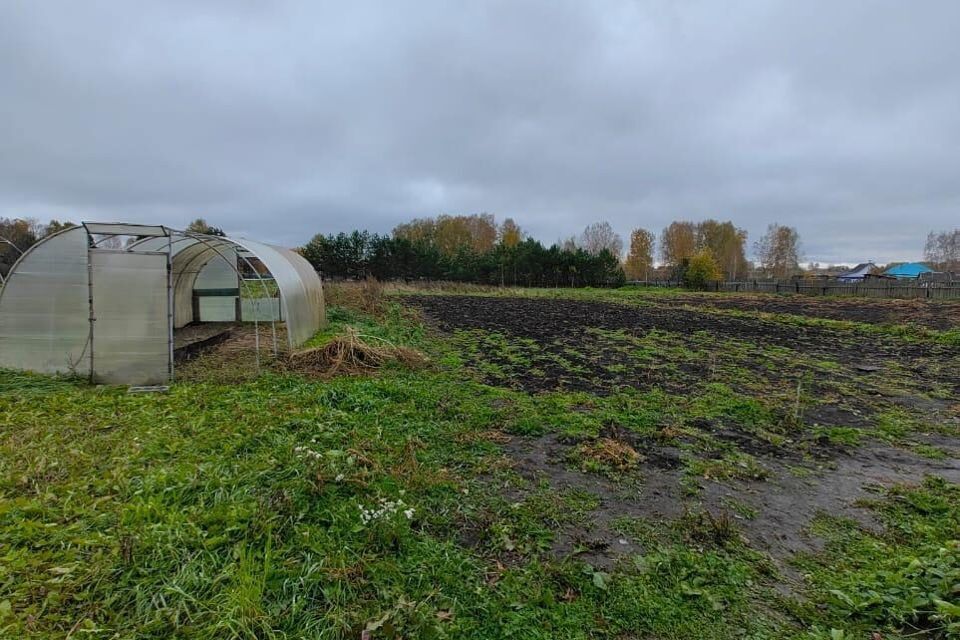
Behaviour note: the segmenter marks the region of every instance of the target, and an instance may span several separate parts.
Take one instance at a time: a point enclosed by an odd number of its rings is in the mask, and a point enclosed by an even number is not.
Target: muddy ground
[[[915,299],[911,300],[830,297],[825,298],[805,295],[771,295],[705,294],[692,294],[688,295],[664,296],[656,302],[663,305],[688,305],[726,309],[793,314],[811,317],[875,324],[900,325],[915,325],[937,330],[946,330],[960,326],[960,301]]]
[[[930,473],[960,483],[960,348],[884,334],[821,327],[678,307],[676,298],[643,307],[568,300],[455,296],[412,296],[404,299],[455,344],[467,370],[489,383],[535,394],[569,391],[603,398],[626,390],[669,394],[681,408],[654,426],[661,431],[637,433],[612,422],[594,436],[551,432],[534,436],[510,434],[502,447],[509,466],[533,488],[546,481],[555,491],[582,490],[599,497],[600,505],[586,522],[560,529],[553,547],[557,555],[577,554],[595,565],[609,566],[643,546],[643,537],[624,528],[624,520],[647,522],[652,529],[684,530],[695,513],[730,519],[742,542],[774,559],[784,575],[790,577],[789,561],[797,552],[817,552],[821,543],[809,530],[817,514],[849,517],[865,527],[879,526],[859,503],[879,486],[918,482]],[[571,454],[592,437],[624,443],[639,454],[640,463],[626,474],[591,473],[571,463]],[[738,421],[736,413],[715,415],[698,400],[719,384],[736,400],[764,407],[762,421]],[[506,482],[499,488],[512,499],[521,498],[526,490]],[[943,318],[930,318],[931,326],[944,324]]]
[[[611,567],[623,556],[643,552],[643,544],[620,526],[619,519],[639,518],[653,526],[684,527],[684,519],[704,511],[731,518],[744,544],[769,555],[788,576],[793,575],[788,563],[796,553],[814,553],[822,549],[822,540],[809,532],[809,525],[820,513],[849,518],[870,529],[880,528],[871,511],[861,501],[876,495],[877,489],[904,483],[917,484],[927,475],[936,475],[960,484],[960,449],[954,449],[953,457],[935,461],[892,446],[873,444],[854,451],[842,451],[808,475],[795,475],[795,467],[776,460],[764,461],[771,474],[764,481],[746,480],[706,481],[698,478],[698,494],[690,496],[684,488],[684,469],[654,460],[641,465],[635,483],[628,483],[581,471],[565,463],[571,445],[553,434],[534,438],[512,437],[504,450],[512,459],[513,468],[534,486],[546,480],[555,491],[586,490],[600,497],[600,506],[583,525],[562,528],[553,546],[553,553],[565,557],[582,548],[578,556],[596,566]]]

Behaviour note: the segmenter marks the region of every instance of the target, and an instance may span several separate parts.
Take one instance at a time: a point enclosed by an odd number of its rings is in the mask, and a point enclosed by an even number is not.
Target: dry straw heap
[[[384,339],[373,336],[359,334],[355,329],[348,327],[343,335],[338,336],[321,346],[292,353],[287,360],[287,367],[293,371],[325,377],[337,375],[366,374],[372,373],[391,363],[395,363],[412,368],[424,366],[427,358],[420,352],[409,347],[397,346]]]

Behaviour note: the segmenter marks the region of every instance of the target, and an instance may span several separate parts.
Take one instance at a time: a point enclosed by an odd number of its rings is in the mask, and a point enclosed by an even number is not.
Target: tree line
[[[299,250],[305,258],[326,277],[360,278],[371,276],[381,279],[428,279],[519,286],[619,286],[625,279],[618,254],[598,241],[584,247],[584,241],[573,246],[561,242],[547,247],[529,236],[509,217],[498,226],[491,214],[420,218],[397,226],[389,236],[363,231],[315,236]],[[581,241],[594,240],[598,230],[587,228]]]
[[[491,214],[418,218],[395,227],[391,235],[380,235],[362,231],[314,236],[300,251],[326,277],[360,278],[371,275],[380,279],[433,279],[509,285],[544,286],[614,286],[629,280],[668,279],[696,287],[715,280],[744,278],[758,273],[746,257],[747,232],[728,221],[675,221],[662,231],[658,245],[656,236],[647,229],[634,229],[630,235],[627,255],[623,257],[624,243],[608,222],[590,223],[581,234],[547,246],[529,237],[513,219],[508,218],[498,225]],[[785,278],[799,271],[799,234],[792,228],[772,224],[756,246],[763,275]],[[663,264],[657,268],[654,256],[658,249]]]

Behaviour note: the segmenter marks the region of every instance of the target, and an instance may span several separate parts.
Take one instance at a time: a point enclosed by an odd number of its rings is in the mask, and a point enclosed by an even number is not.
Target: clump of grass
[[[385,339],[359,333],[351,327],[347,327],[343,335],[334,337],[323,345],[290,354],[287,359],[286,368],[291,371],[322,377],[331,377],[335,375],[351,375],[372,373],[391,363],[396,363],[411,368],[423,367],[427,360],[425,355],[414,349],[394,344]]]
[[[863,442],[863,433],[861,429],[850,427],[819,427],[814,429],[814,435],[820,441],[836,446],[857,447]]]
[[[731,451],[718,458],[710,459],[695,459],[689,462],[687,466],[688,473],[694,476],[702,477],[707,480],[721,481],[730,480],[766,480],[769,476],[769,471],[757,461],[755,457],[749,454],[737,451]]]
[[[724,498],[721,502],[738,516],[744,519],[751,520],[755,519],[759,513],[757,509],[747,503],[731,498]]]
[[[939,447],[922,443],[918,443],[911,446],[912,451],[925,458],[936,460],[943,460],[949,458],[949,454],[943,449]]]
[[[945,331],[935,334],[935,341],[951,346],[960,346],[960,329],[953,329],[951,330]]]
[[[579,462],[581,468],[586,471],[602,472],[607,471],[627,471],[637,466],[644,459],[635,449],[628,444],[608,437],[601,437],[595,440],[584,442],[577,446],[573,453],[572,457]]]
[[[729,422],[750,429],[772,425],[773,417],[769,409],[758,399],[741,394],[733,390],[729,385],[721,383],[711,383],[705,385],[703,394],[695,399],[690,408],[699,416],[709,420],[716,419]]]
[[[698,542],[714,544],[721,547],[727,546],[739,540],[741,535],[733,519],[728,512],[724,510],[715,515],[707,510],[693,512],[687,511],[677,524],[685,533],[691,539]]]
[[[670,443],[675,441],[684,435],[684,433],[681,428],[675,425],[668,425],[663,427],[656,433],[656,437],[663,442]]]

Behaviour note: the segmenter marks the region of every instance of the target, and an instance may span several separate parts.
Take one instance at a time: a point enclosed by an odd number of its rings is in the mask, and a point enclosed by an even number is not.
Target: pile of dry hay
[[[608,437],[601,437],[594,441],[582,443],[577,447],[576,452],[583,461],[589,460],[609,468],[620,471],[628,470],[636,466],[643,461],[643,457],[632,447],[628,444]]]
[[[347,328],[344,334],[321,346],[292,353],[287,357],[286,368],[293,371],[325,377],[341,374],[347,375],[373,373],[389,363],[397,363],[409,367],[419,367],[425,365],[428,359],[420,352],[408,347],[398,346],[378,337],[359,334],[354,328]]]

